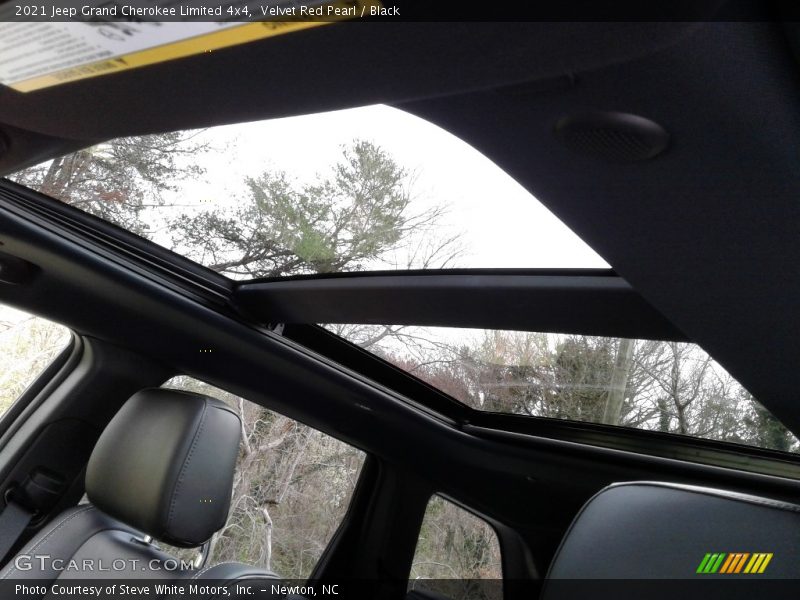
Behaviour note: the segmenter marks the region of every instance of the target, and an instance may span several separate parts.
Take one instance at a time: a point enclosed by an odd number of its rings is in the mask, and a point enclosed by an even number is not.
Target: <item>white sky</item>
[[[456,265],[470,268],[609,267],[602,259],[515,181],[486,157],[461,140],[435,125],[397,109],[383,105],[334,112],[213,128],[203,134],[216,146],[231,144],[229,150],[203,165],[207,168],[207,181],[181,183],[182,202],[201,200],[226,204],[246,175],[255,175],[272,168],[283,170],[300,181],[312,181],[317,174],[323,174],[341,157],[341,147],[355,139],[369,140],[380,146],[402,166],[416,174],[414,211],[441,204],[450,205],[444,232],[459,231],[467,251]]]
[[[14,327],[31,318],[30,314],[2,304],[0,304],[0,334],[8,328]]]

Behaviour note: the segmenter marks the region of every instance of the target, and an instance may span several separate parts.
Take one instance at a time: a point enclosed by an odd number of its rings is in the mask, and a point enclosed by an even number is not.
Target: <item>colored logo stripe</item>
[[[723,565],[719,572],[727,574],[739,573],[750,555],[749,553],[731,553]]]
[[[716,573],[727,554],[724,553],[707,553],[705,556],[696,572],[705,574]]]
[[[759,574],[764,573],[769,563],[772,559],[774,553],[706,553],[696,571],[699,574],[738,574],[742,573],[747,574]]]
[[[755,553],[752,557],[744,571],[744,573],[764,573],[767,566],[773,557],[773,553]]]

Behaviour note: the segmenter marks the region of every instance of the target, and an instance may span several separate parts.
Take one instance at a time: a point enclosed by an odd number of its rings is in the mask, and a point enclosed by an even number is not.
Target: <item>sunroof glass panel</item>
[[[147,238],[234,279],[322,273],[419,268],[467,268],[608,267],[605,262],[520,185],[482,154],[437,126],[399,110],[381,106],[158,135],[115,139],[19,172],[12,179]]]
[[[800,452],[800,442],[743,387],[699,346],[689,343],[526,332],[424,327],[356,325],[325,325],[327,329],[377,355],[476,410],[517,415],[606,424],[723,441],[788,452]]]

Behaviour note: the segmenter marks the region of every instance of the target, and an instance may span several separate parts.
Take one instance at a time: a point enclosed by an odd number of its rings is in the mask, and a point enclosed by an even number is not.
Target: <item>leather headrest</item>
[[[800,545],[800,506],[780,501],[717,489],[656,482],[633,482],[613,485],[602,490],[586,503],[568,530],[552,563],[542,598],[565,598],[564,586],[559,587],[558,580],[610,580],[627,581],[633,579],[669,580],[676,579],[706,581],[710,578],[731,574],[773,579],[800,578],[800,564],[797,560],[797,549]],[[698,588],[702,595],[687,594],[684,598],[707,598],[707,588]]]
[[[87,466],[86,489],[89,500],[103,512],[155,538],[179,547],[193,547],[203,543],[225,524],[229,508],[234,469],[240,442],[240,421],[238,415],[221,401],[200,394],[164,389],[145,389],[132,396],[110,422],[98,440]]]

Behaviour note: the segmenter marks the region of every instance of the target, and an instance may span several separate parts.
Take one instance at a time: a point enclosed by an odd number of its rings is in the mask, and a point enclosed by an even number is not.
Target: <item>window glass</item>
[[[243,437],[235,471],[231,509],[226,526],[211,539],[208,565],[231,561],[242,562],[271,570],[287,580],[307,578],[344,517],[365,457],[364,453],[340,441],[244,399],[187,376],[179,376],[168,381],[163,387],[203,393],[225,402],[237,411],[243,421]]]
[[[14,402],[68,344],[71,338],[68,328],[0,304],[0,415],[4,414]]]
[[[411,569],[409,587],[415,589],[424,588],[439,592],[449,598],[465,598],[474,599],[498,596],[500,589],[499,580],[502,580],[501,555],[497,534],[489,524],[470,512],[436,494],[430,500],[422,523]],[[484,580],[494,580],[490,584]]]
[[[699,346],[686,343],[555,334],[425,327],[332,325],[327,328],[378,355],[476,410],[607,424],[737,443],[787,452],[800,452],[799,440]]]
[[[607,267],[606,263],[523,187],[481,153],[443,129],[403,111],[385,106],[372,106],[318,114],[107,141],[13,174],[13,180],[129,230],[234,279],[372,270],[453,267],[464,268]]]

